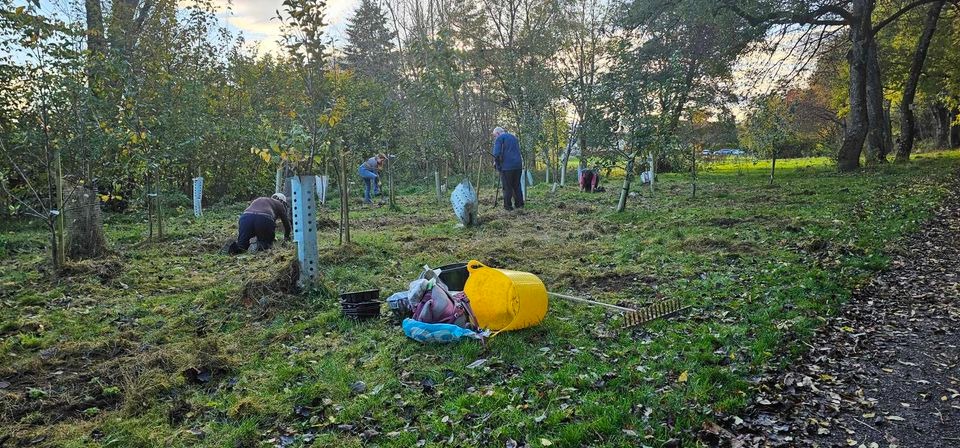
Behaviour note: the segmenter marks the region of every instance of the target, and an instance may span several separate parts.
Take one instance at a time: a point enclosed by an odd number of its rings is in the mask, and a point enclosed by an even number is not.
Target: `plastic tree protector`
[[[469,180],[464,178],[457,186],[451,194],[451,202],[454,213],[461,224],[465,226],[473,225],[477,224],[477,204],[478,200],[476,192]]]
[[[316,184],[316,191],[318,199],[321,204],[325,204],[326,197],[327,193],[328,181],[328,176],[322,175],[320,176],[315,176]]]
[[[202,176],[200,177],[193,178],[193,202],[194,214],[196,218],[202,216],[202,195],[204,178]]]
[[[315,176],[296,176],[291,178],[292,196],[292,208],[294,232],[294,239],[297,243],[297,250],[300,267],[299,287],[304,288],[309,288],[316,285],[319,271],[318,266],[317,232],[316,225],[316,185]]]

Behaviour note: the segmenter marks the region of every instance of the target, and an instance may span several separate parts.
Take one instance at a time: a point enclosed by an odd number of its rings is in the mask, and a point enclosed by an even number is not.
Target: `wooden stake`
[[[60,149],[54,149],[54,155],[56,178],[56,204],[58,213],[56,217],[56,234],[55,263],[58,268],[64,265],[66,256],[65,253],[66,246],[65,235],[65,218],[63,198],[63,188],[62,159]]]
[[[155,195],[157,223],[157,235],[158,240],[163,240],[163,208],[161,192],[162,190],[162,182],[161,182],[158,167],[155,170],[155,185],[156,191]]]

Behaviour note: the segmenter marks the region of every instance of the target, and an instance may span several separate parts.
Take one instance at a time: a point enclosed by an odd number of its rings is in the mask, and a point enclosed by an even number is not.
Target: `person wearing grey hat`
[[[238,226],[238,239],[229,246],[228,253],[235,254],[247,251],[250,246],[252,238],[257,237],[257,250],[266,250],[271,248],[275,238],[277,218],[282,222],[284,229],[284,241],[290,241],[291,227],[287,197],[281,193],[276,193],[269,197],[260,197],[254,200],[240,216]]]

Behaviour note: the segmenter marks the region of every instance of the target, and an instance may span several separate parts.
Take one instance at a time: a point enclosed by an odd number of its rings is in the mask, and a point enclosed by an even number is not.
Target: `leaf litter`
[[[809,342],[810,350],[797,359],[785,359],[786,368],[769,370],[755,382],[753,399],[742,416],[718,415],[718,422],[705,422],[699,438],[712,445],[737,447],[822,446],[886,447],[960,447],[960,374],[960,268],[960,184],[955,181],[951,194],[937,212],[918,232],[898,243],[889,267],[855,292],[839,315],[828,319]]]

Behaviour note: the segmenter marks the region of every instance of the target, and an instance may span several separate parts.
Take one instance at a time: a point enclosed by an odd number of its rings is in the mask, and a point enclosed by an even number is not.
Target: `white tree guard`
[[[327,192],[327,188],[329,184],[329,180],[328,176],[322,175],[320,176],[315,176],[316,182],[316,187],[317,197],[320,203],[325,205],[325,203]]]
[[[527,183],[524,175],[521,172],[521,180],[520,184],[521,188],[521,196],[524,202],[526,201],[527,195]]]
[[[526,179],[528,183],[529,187],[534,185],[534,177],[532,171],[528,170],[525,170]]]
[[[283,178],[282,174],[283,170],[282,168],[278,168],[276,173],[275,180],[275,193],[280,193],[284,190],[282,190],[283,186]]]
[[[316,219],[316,183],[315,176],[297,176],[291,178],[292,202],[292,210],[294,230],[294,239],[297,244],[298,259],[300,264],[300,277],[298,282],[300,287],[307,289],[316,285],[319,273],[318,259]]]
[[[461,225],[468,226],[477,224],[477,208],[478,200],[476,192],[469,180],[464,178],[457,186],[451,194],[451,202],[454,213]]]
[[[196,218],[202,216],[202,195],[204,178],[202,176],[200,177],[193,178],[193,202],[194,214]]]

